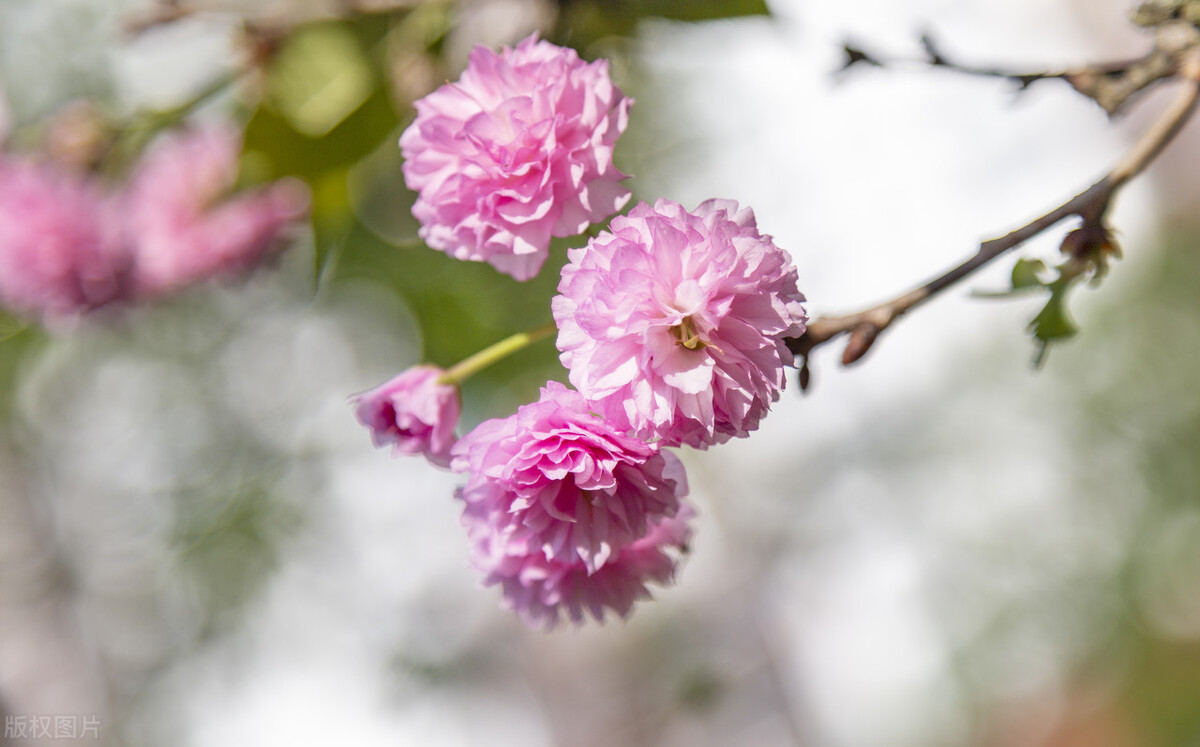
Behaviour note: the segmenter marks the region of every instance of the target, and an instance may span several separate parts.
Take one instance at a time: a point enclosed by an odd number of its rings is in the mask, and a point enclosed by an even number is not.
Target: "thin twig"
[[[1139,94],[1158,82],[1178,74],[1180,57],[1196,44],[1196,27],[1186,21],[1171,19],[1156,26],[1153,47],[1143,56],[1131,60],[1105,62],[1064,70],[1019,72],[998,67],[969,64],[947,57],[929,33],[923,34],[920,40],[926,57],[915,62],[967,75],[1007,80],[1017,84],[1022,91],[1041,80],[1063,80],[1079,93],[1094,101],[1111,117],[1117,115]],[[843,47],[845,58],[842,70],[864,63],[878,67],[886,67],[904,60],[889,60],[846,43]]]
[[[1055,79],[1068,79],[1079,71],[1062,71],[1016,72],[994,67],[975,66],[951,60],[943,54],[930,33],[924,33],[920,40],[927,56],[926,63],[931,66],[942,67],[955,72],[973,76],[999,78],[1008,80],[1018,84],[1022,90],[1038,80]],[[1099,65],[1089,69],[1111,72],[1124,70],[1135,62],[1130,61]]]
[[[1084,68],[1054,71],[1032,71],[1020,72],[998,67],[974,65],[954,60],[946,56],[936,44],[932,36],[926,32],[920,39],[926,57],[920,59],[888,58],[850,43],[843,43],[844,60],[842,70],[862,64],[883,68],[899,64],[917,64],[943,68],[952,72],[979,77],[996,78],[1011,81],[1023,89],[1040,80],[1064,79],[1069,81],[1072,77],[1086,72],[1098,75],[1111,75],[1121,73],[1139,62],[1142,58],[1126,61],[1102,63]]]
[[[820,317],[809,324],[804,335],[787,340],[790,350],[805,358],[815,348],[844,334],[850,334],[842,359],[844,366],[857,361],[868,351],[880,333],[901,316],[1005,253],[1069,217],[1078,216],[1088,224],[1099,226],[1113,199],[1122,186],[1145,169],[1162,151],[1194,113],[1200,94],[1200,47],[1194,47],[1182,58],[1179,74],[1184,83],[1176,97],[1161,116],[1107,175],[1062,205],[1001,237],[982,242],[977,253],[960,264],[917,288],[889,301],[853,314],[833,317]]]

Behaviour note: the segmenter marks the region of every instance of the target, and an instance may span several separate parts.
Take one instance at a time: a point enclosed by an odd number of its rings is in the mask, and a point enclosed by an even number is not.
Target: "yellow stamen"
[[[690,350],[697,350],[706,347],[706,343],[702,340],[692,326],[692,322],[691,318],[685,316],[679,324],[670,328],[671,332],[677,341],[677,343]]]

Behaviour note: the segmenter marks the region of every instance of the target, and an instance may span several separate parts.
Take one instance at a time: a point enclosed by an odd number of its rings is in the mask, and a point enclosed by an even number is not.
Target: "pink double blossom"
[[[552,308],[559,330],[557,343],[572,383],[608,421],[641,437],[670,445],[685,444],[700,448],[754,431],[786,383],[784,367],[794,362],[783,338],[803,334],[806,319],[791,257],[758,231],[752,211],[728,200],[709,200],[690,213],[677,203],[661,199],[652,207],[643,202],[582,248],[571,249]]]
[[[489,525],[476,521],[466,522],[474,553],[474,561],[485,573],[484,584],[500,586],[504,606],[515,612],[531,627],[553,627],[564,616],[578,626],[589,616],[603,623],[607,609],[622,618],[628,617],[635,602],[652,597],[647,584],[670,585],[674,580],[680,555],[687,552],[691,532],[688,522],[695,514],[688,504],[681,504],[677,515],[654,522],[645,536],[622,548],[594,573],[581,562],[565,563],[550,559],[536,550],[521,554],[502,542]]]
[[[605,608],[626,616],[635,600],[647,595],[646,582],[668,583],[676,565],[666,548],[683,544],[687,533],[683,518],[691,514],[681,501],[688,491],[683,467],[673,455],[620,433],[590,412],[579,393],[550,381],[538,401],[521,407],[510,417],[485,422],[462,438],[453,449],[453,469],[469,473],[467,483],[457,494],[465,503],[462,519],[471,542],[473,562],[485,573],[485,583],[501,585],[506,603],[532,624],[553,624],[561,610],[578,623],[585,609],[601,620]]]
[[[589,573],[599,570],[617,551],[645,535],[654,521],[677,513],[681,491],[687,492],[682,467],[674,456],[640,440],[623,435],[592,413],[579,393],[553,381],[542,388],[540,400],[523,406],[511,417],[483,422],[460,440],[452,450],[454,470],[468,473],[468,481],[458,494],[466,504],[464,514],[491,527],[501,546],[512,548],[518,554],[541,553],[546,559],[569,565],[580,563]]]
[[[370,430],[373,443],[378,447],[391,446],[396,454],[423,454],[435,465],[446,467],[450,465],[450,450],[456,441],[454,433],[461,411],[460,395],[457,385],[441,383],[440,378],[446,372],[435,366],[424,365],[410,368],[382,385],[354,398],[356,418]]]
[[[417,117],[400,138],[406,183],[420,194],[412,211],[421,224],[420,234],[429,246],[459,259],[489,262],[498,270],[522,281],[535,276],[546,258],[551,237],[575,236],[621,209],[630,193],[620,182],[626,177],[612,164],[613,146],[626,126],[631,100],[612,84],[606,61],[583,62],[575,51],[538,40],[536,34],[498,53],[479,46],[471,53],[468,67],[458,82],[445,85],[416,103]]]
[[[211,277],[239,272],[259,263],[267,253],[278,248],[287,228],[305,214],[309,203],[305,187],[292,180],[285,180],[226,199],[236,183],[241,145],[239,134],[229,126],[210,125],[170,134],[156,142],[142,158],[122,199],[126,233],[136,258],[136,292],[142,296],[156,296]]]

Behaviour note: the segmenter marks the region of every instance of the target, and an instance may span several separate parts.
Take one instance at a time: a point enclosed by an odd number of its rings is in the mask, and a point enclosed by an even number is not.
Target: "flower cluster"
[[[551,237],[575,236],[621,209],[631,194],[620,182],[626,177],[611,163],[614,144],[626,126],[631,100],[610,82],[606,60],[585,64],[574,51],[537,40],[536,34],[499,54],[480,46],[471,53],[469,65],[458,82],[445,85],[416,103],[417,117],[400,137],[406,183],[420,194],[412,211],[421,223],[420,235],[428,245],[460,259],[489,262],[498,270],[523,281],[536,275],[546,258]]]
[[[121,190],[57,162],[0,154],[0,304],[17,313],[55,323],[108,304],[152,299],[191,283],[251,266],[279,244],[287,229],[307,212],[308,192],[298,183],[285,180],[222,202],[235,183],[240,139],[230,128],[216,125],[168,134],[155,143],[137,165],[128,184]]]
[[[552,306],[560,358],[575,389],[549,381],[536,400],[509,417],[483,422],[449,447],[459,414],[455,381],[530,340],[530,335],[512,337],[446,371],[421,365],[357,399],[357,413],[377,444],[426,456],[467,476],[459,492],[473,563],[502,594],[504,603],[531,625],[553,626],[564,616],[576,624],[611,613],[625,618],[636,601],[649,596],[648,583],[669,584],[691,535],[686,479],[681,462],[666,448],[686,445],[702,449],[754,431],[785,385],[785,367],[794,363],[785,339],[803,334],[806,320],[792,259],[757,228],[753,211],[728,200],[709,200],[690,212],[676,202],[637,205],[581,248],[571,249]],[[484,260],[522,280],[538,272],[550,236],[572,235],[620,208],[627,196],[611,163],[612,143],[623,128],[629,103],[610,83],[602,63],[582,64],[573,52],[530,38],[499,55],[476,48],[465,76],[417,103],[418,119],[401,138],[408,184],[421,192],[414,210],[428,244],[463,259]]]

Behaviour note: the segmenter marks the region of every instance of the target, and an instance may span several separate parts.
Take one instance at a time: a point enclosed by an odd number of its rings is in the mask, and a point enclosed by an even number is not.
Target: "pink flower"
[[[226,126],[210,126],[174,133],[157,141],[141,159],[124,197],[127,235],[136,256],[136,284],[140,295],[153,296],[217,275],[245,269],[258,263],[270,251],[280,246],[287,229],[307,211],[308,197],[304,186],[287,179],[221,203],[223,196],[233,188],[237,177],[240,142],[237,132]]]
[[[450,450],[455,442],[454,431],[461,409],[458,386],[438,382],[444,370],[433,366],[424,365],[410,368],[379,387],[354,397],[357,419],[370,430],[373,443],[378,447],[391,444],[396,454],[423,454],[436,465],[448,467],[450,463]]]
[[[752,211],[727,200],[708,200],[690,214],[677,203],[660,199],[652,208],[643,202],[582,248],[571,249],[552,308],[559,329],[558,346],[572,383],[611,423],[646,439],[658,439],[665,445],[687,444],[701,449],[753,431],[785,385],[784,366],[794,363],[783,338],[803,334],[806,319],[791,257],[758,231]]]
[[[17,313],[56,323],[127,297],[130,260],[114,229],[114,215],[104,195],[83,177],[49,164],[0,157],[0,303]]]
[[[420,193],[412,211],[421,224],[420,236],[432,247],[460,259],[489,262],[498,270],[523,281],[535,276],[546,258],[551,237],[574,236],[622,208],[630,194],[619,182],[626,177],[611,164],[614,144],[626,126],[630,101],[610,80],[606,61],[583,63],[575,51],[538,40],[535,34],[498,54],[479,46],[472,51],[468,67],[457,83],[445,85],[416,103],[417,118],[399,139],[405,160],[403,170],[408,187]]]
[[[686,522],[695,514],[688,505],[682,503],[676,516],[662,519],[653,525],[645,536],[620,550],[601,568],[590,574],[583,562],[565,563],[547,559],[543,553],[535,551],[522,555],[512,553],[485,524],[468,524],[475,553],[475,561],[485,572],[484,585],[500,585],[505,606],[518,613],[529,626],[553,627],[564,613],[576,626],[585,622],[585,613],[603,623],[606,608],[624,619],[629,616],[634,602],[651,597],[647,584],[669,585],[673,580],[678,563],[674,553],[685,553],[691,532]]]
[[[539,554],[547,560],[566,565],[580,564],[589,574],[598,571],[622,548],[645,536],[653,522],[677,514],[680,494],[687,491],[682,468],[675,457],[641,441],[623,435],[589,412],[582,396],[556,382],[548,382],[537,402],[520,407],[517,413],[505,419],[486,421],[469,433],[453,448],[453,469],[470,473],[460,496],[465,502],[464,521],[487,525],[495,535],[493,544],[504,552],[519,555]]]

